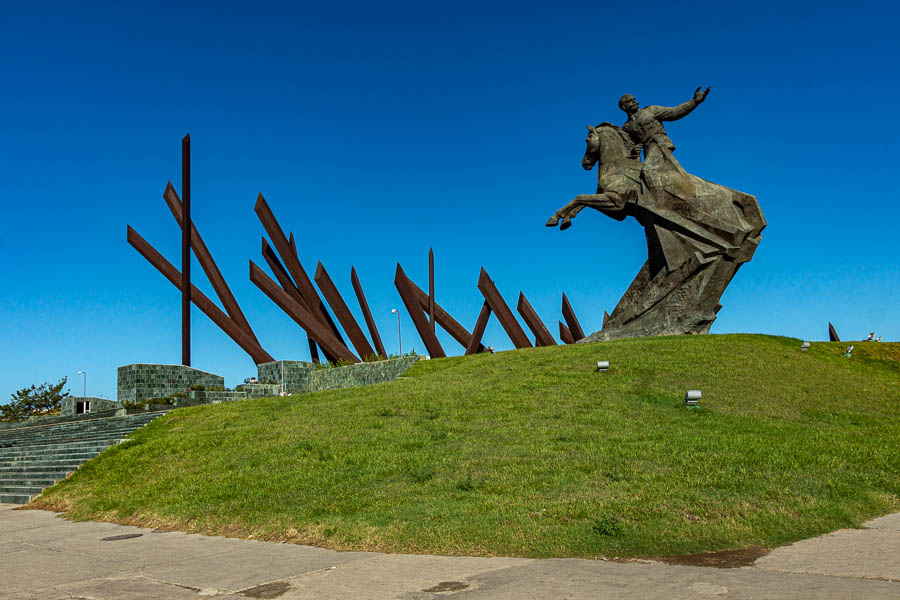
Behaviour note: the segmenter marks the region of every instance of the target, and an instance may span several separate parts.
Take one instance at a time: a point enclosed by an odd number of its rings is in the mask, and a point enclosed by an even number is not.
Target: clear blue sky
[[[362,324],[348,275],[355,264],[389,352],[398,350],[392,307],[402,307],[392,282],[397,261],[420,286],[427,287],[427,249],[435,248],[438,301],[470,329],[483,302],[475,284],[483,264],[511,306],[521,289],[555,335],[564,290],[587,331],[597,331],[647,256],[642,228],[632,219],[621,223],[585,210],[565,233],[542,225],[551,213],[575,195],[594,191],[597,173],[581,170],[586,123],[624,120],[616,99],[630,91],[643,105],[685,102],[698,84],[713,86],[706,103],[668,130],[683,166],[698,176],[756,195],[769,224],[757,253],[727,289],[712,333],[757,332],[825,340],[829,320],[847,340],[875,331],[889,340],[900,339],[900,270],[898,266],[897,117],[900,8],[888,2],[856,2],[685,3],[657,2],[251,3],[77,4],[4,5],[0,54],[4,57],[0,157],[5,226],[0,242],[4,268],[0,312],[0,403],[18,388],[67,376],[73,393],[81,393],[79,370],[87,370],[88,394],[115,397],[116,367],[134,362],[180,362],[180,293],[125,242],[129,223],[173,263],[180,264],[180,233],[161,197],[168,179],[180,189],[180,139],[191,132],[193,219],[265,348],[279,359],[308,359],[304,333],[248,280],[248,258],[263,266],[254,200],[262,191],[283,227],[296,233],[301,260],[311,274],[321,259]],[[230,387],[256,371],[250,358],[196,308],[193,312],[193,366],[222,374]],[[425,351],[403,311],[403,350]],[[494,319],[484,341],[501,350],[512,346]],[[214,297],[196,261],[194,283]],[[441,337],[449,354],[463,351],[449,336]]]

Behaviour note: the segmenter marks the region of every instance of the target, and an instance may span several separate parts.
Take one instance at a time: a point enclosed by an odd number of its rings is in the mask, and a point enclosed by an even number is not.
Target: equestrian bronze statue
[[[704,101],[710,89],[697,88],[692,99],[676,107],[650,106],[640,108],[634,97],[628,93],[619,100],[619,107],[629,115],[622,128],[606,122],[588,127],[587,148],[581,164],[587,171],[598,165],[597,193],[580,195],[557,211],[545,225],[567,229],[580,210],[588,206],[620,221],[631,215],[645,228],[648,250],[647,260],[599,331],[585,337],[586,342],[641,336],[708,333],[721,307],[719,300],[740,266],[752,258],[766,223],[755,197],[702,179],[686,172],[674,155],[675,148],[663,126],[663,121],[677,120],[687,115]]]

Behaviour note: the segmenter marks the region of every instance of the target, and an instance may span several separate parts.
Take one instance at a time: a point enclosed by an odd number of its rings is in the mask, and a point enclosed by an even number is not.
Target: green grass
[[[846,344],[814,343],[808,352],[799,351],[800,340],[758,335],[721,335],[638,339],[422,361],[397,382],[361,388],[181,409],[159,419],[46,492],[33,505],[63,510],[74,519],[98,519],[274,540],[286,540],[337,548],[416,553],[580,557],[680,554],[761,545],[769,547],[847,527],[900,507],[900,344],[857,343],[852,359],[841,356]],[[681,405],[685,389],[703,389],[701,408],[689,410]],[[611,360],[609,373],[594,373],[595,362]]]

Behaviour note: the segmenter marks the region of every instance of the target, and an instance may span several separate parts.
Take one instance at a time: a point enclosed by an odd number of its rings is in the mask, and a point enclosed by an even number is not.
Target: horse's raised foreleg
[[[606,192],[601,194],[584,194],[576,196],[573,200],[560,209],[547,221],[546,226],[551,227],[555,226],[559,224],[561,230],[564,230],[571,226],[571,219],[575,217],[584,207],[590,207],[599,210],[621,210],[624,206],[625,202],[621,195],[615,192]]]

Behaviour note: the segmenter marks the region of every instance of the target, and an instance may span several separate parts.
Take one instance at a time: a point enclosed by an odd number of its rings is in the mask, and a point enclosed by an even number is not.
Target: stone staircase
[[[117,416],[112,411],[107,414],[85,415],[64,420],[55,419],[53,423],[30,422],[0,429],[0,503],[24,504],[47,487],[64,478],[88,460],[96,456],[104,449],[119,442],[128,434],[162,415],[167,411],[149,412]]]

